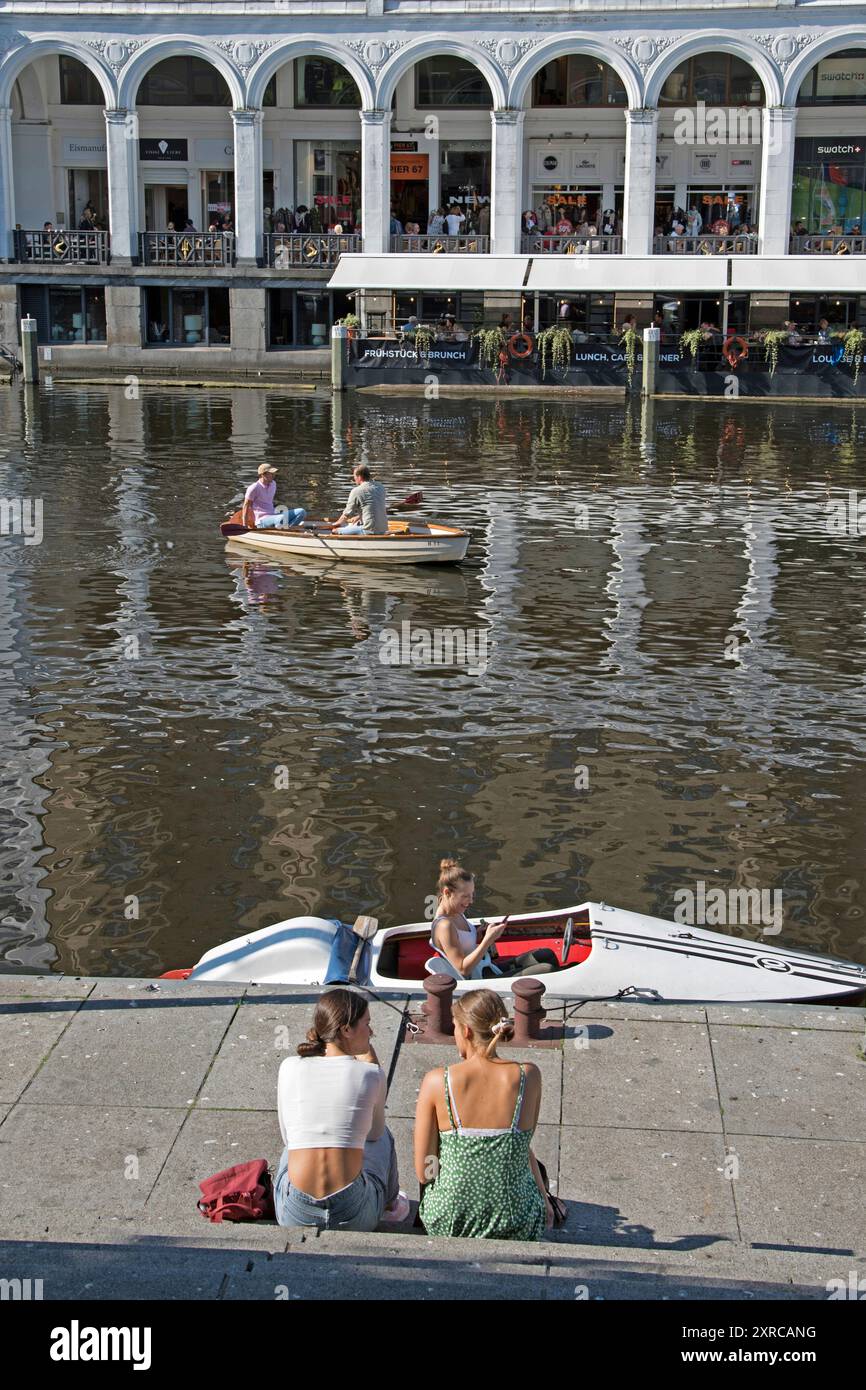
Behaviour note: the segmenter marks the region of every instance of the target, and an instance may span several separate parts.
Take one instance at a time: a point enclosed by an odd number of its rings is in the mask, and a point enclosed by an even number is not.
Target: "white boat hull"
[[[395,530],[385,536],[336,536],[329,532],[313,528],[251,530],[232,538],[230,545],[259,552],[344,561],[360,564],[402,565],[459,563],[465,558],[470,538],[468,532],[434,523],[410,523],[409,533]]]
[[[511,916],[512,927],[530,923],[542,935],[562,937],[562,924],[571,915],[577,936],[591,935],[591,946],[584,960],[542,976],[548,997],[595,1000],[623,997],[640,1002],[854,1002],[866,992],[866,966],[828,956],[729,936],[597,904],[587,903],[571,908]],[[189,979],[248,983],[322,986],[326,976],[335,925],[323,918],[299,916],[207,951],[190,975]],[[421,922],[379,931],[372,942],[372,962],[368,982],[372,990],[405,994],[423,988],[423,974],[411,979],[382,971],[383,964],[391,971],[402,938],[429,938],[429,923]],[[483,986],[510,995],[510,978],[458,981],[458,993]],[[534,941],[527,937],[523,949],[531,949]]]

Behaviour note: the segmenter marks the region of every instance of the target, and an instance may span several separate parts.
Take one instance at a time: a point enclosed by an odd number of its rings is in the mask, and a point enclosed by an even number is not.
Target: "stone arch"
[[[123,71],[118,98],[118,107],[127,108],[135,107],[139,87],[142,79],[149,70],[165,59],[177,56],[197,56],[215,68],[224,79],[228,87],[234,109],[243,109],[246,104],[244,84],[238,71],[225,55],[212,46],[193,37],[178,37],[169,39],[159,39],[147,44],[135,54]]]
[[[705,30],[690,36],[666,49],[650,69],[646,81],[646,106],[657,107],[663,84],[669,75],[685,60],[702,53],[723,52],[739,57],[754,69],[762,81],[766,106],[776,106],[782,103],[782,83],[779,69],[771,57],[751,39],[722,31]]]
[[[63,55],[73,57],[83,64],[96,78],[100,85],[107,108],[115,105],[115,84],[113,76],[94,51],[85,45],[61,38],[46,37],[29,42],[23,48],[13,51],[0,66],[0,106],[10,106],[14,83],[25,68],[40,58]]]
[[[21,108],[21,119],[45,119],[47,114],[45,95],[33,64],[31,63],[21,70],[12,86],[13,119],[19,119],[15,106],[15,94],[17,90]]]
[[[390,110],[392,100],[398,81],[422,59],[438,55],[453,56],[463,58],[479,70],[485,78],[490,89],[493,109],[501,109],[507,105],[506,84],[500,69],[482,49],[450,36],[439,36],[413,41],[397,52],[385,65],[378,80],[376,92],[376,104],[379,109]]]
[[[800,86],[809,72],[821,59],[845,49],[854,48],[866,49],[866,28],[861,27],[855,29],[836,30],[824,36],[807,47],[791,65],[785,77],[783,99],[785,105],[796,106]]]
[[[251,108],[261,108],[268,82],[280,68],[294,59],[309,56],[327,57],[338,63],[348,71],[358,87],[363,109],[371,109],[374,104],[374,86],[367,68],[343,45],[311,36],[306,38],[295,38],[280,43],[263,55],[250,72],[248,79],[248,103]]]
[[[519,62],[511,76],[508,98],[508,104],[516,108],[522,107],[530,97],[532,80],[546,64],[554,59],[572,54],[585,54],[604,62],[616,72],[626,88],[629,108],[640,108],[643,104],[642,80],[639,71],[622,49],[606,41],[573,33],[556,37],[534,48]]]

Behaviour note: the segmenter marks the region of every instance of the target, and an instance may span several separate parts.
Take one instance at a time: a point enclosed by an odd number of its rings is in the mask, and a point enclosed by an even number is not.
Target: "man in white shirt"
[[[353,471],[354,486],[350,493],[343,513],[334,524],[341,535],[361,535],[388,534],[386,490],[381,483],[372,481],[369,466],[365,464],[358,464]],[[345,524],[360,515],[362,524]]]
[[[452,204],[446,217],[447,231],[449,235],[454,236],[460,234],[462,227],[465,222],[465,216],[454,203]]]

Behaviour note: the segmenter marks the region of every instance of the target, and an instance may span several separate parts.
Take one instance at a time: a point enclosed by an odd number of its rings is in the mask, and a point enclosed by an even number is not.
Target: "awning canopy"
[[[380,255],[356,254],[342,255],[330,281],[330,288],[338,290],[424,291],[443,292],[466,290],[493,291],[519,291],[523,288],[529,260],[526,256],[499,257],[483,254],[405,254],[393,253]]]

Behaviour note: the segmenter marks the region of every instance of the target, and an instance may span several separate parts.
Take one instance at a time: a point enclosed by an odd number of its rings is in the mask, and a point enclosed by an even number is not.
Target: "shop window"
[[[866,105],[866,49],[844,50],[821,61],[809,72],[801,85],[797,100],[797,105]]]
[[[234,174],[232,170],[208,171],[202,173],[202,188],[204,212],[204,227],[209,230],[213,227],[216,231],[232,231],[234,227]]]
[[[361,102],[357,86],[348,71],[335,61],[322,57],[312,56],[296,59],[295,64],[295,105],[301,107],[339,107],[360,108]]]
[[[592,106],[627,106],[627,94],[619,76],[606,64],[588,55],[572,54],[553,60],[544,66],[533,81],[533,106],[579,107]]]
[[[32,316],[37,321],[37,339],[40,344],[51,345],[102,342],[106,341],[105,295],[103,287],[84,288],[64,285],[40,286],[22,286],[21,295],[22,316]]]
[[[666,79],[659,100],[659,106],[683,105],[690,106],[702,101],[708,105],[723,106],[760,105],[764,102],[763,88],[758,73],[741,59],[729,54],[709,53],[695,56],[680,64]]]
[[[539,295],[539,324],[542,329],[555,325],[566,327],[575,334],[588,338],[606,337],[613,331],[614,311],[614,294],[563,294],[559,296]]]
[[[862,235],[866,210],[866,142],[861,138],[845,139],[832,137],[796,139],[791,215],[792,226],[804,233],[850,234]]]
[[[352,232],[360,220],[361,208],[361,141],[305,140],[295,142],[295,175],[294,228],[288,229],[306,232],[327,232],[332,226],[339,225],[345,233]]]
[[[108,189],[107,170],[68,169],[68,225],[70,229],[87,230],[108,230]],[[85,216],[85,209],[91,210],[91,218]]]
[[[137,104],[141,106],[207,106],[228,107],[232,105],[230,92],[220,73],[210,64],[200,57],[178,55],[158,63],[144,76],[138,89]]]
[[[178,289],[154,285],[145,290],[145,342],[147,346],[202,346],[225,345],[230,343],[229,289],[216,287]]]
[[[844,335],[850,327],[862,327],[866,321],[866,299],[856,296],[839,297],[833,296],[799,296],[790,299],[790,317],[801,332],[817,335],[822,320],[827,320],[829,335]]]
[[[78,60],[62,54],[59,58],[60,96],[61,104],[96,105],[105,108],[105,99],[100,85],[94,74]]]
[[[684,219],[686,234],[697,235],[704,233],[727,235],[727,231],[734,232],[745,226],[751,227],[754,220],[752,206],[754,195],[751,190],[736,191],[717,186],[711,187],[688,188],[686,215]]]
[[[492,108],[492,100],[489,88],[483,74],[468,61],[458,57],[443,55],[421,60],[415,67],[416,83],[416,109],[421,110],[446,107],[457,107]]]
[[[337,319],[354,310],[354,305],[346,295],[333,295],[325,289],[306,292],[283,289],[268,290],[268,344],[269,348],[306,347],[324,347],[329,343],[331,326]]]
[[[491,145],[489,141],[442,140],[440,144],[440,205],[446,213],[453,204],[457,206],[467,219],[461,228],[461,232],[489,234],[491,185]]]

